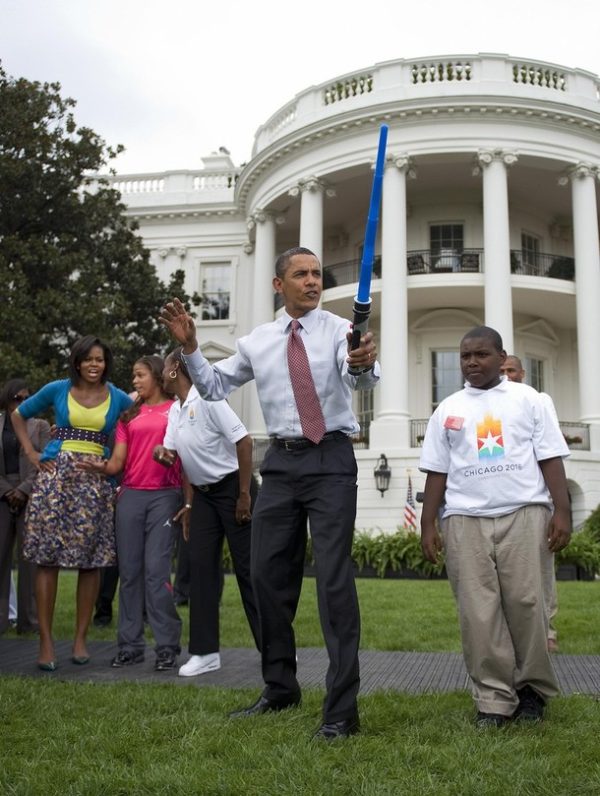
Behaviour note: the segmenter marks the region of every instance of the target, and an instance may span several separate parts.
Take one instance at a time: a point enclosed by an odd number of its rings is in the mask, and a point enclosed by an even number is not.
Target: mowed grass
[[[455,603],[447,580],[427,580],[358,578],[356,582],[361,606],[362,649],[420,651],[461,651]],[[600,654],[600,582],[564,582],[558,582],[559,612],[556,621],[561,652],[571,654]],[[235,578],[227,574],[221,609],[221,647],[253,647],[253,642],[243,612]],[[317,613],[315,579],[306,577],[294,626],[298,646],[323,646],[323,641]],[[59,575],[59,587],[53,633],[57,639],[69,639],[73,637],[76,573],[65,571]],[[89,638],[96,640],[116,639],[117,596],[115,600],[113,624],[104,630],[90,627]],[[182,647],[187,644],[189,611],[184,607],[178,609],[183,622]],[[146,635],[150,644],[152,637],[148,628]],[[17,637],[10,630],[6,637]]]
[[[336,795],[439,794],[502,796],[506,794],[600,794],[598,735],[600,703],[595,697],[578,695],[557,698],[551,703],[545,723],[535,727],[510,726],[499,731],[476,731],[472,725],[473,707],[469,694],[419,695],[384,693],[359,697],[363,732],[350,740],[325,746],[310,739],[319,723],[322,691],[306,691],[301,709],[240,721],[228,720],[226,712],[254,699],[256,692],[190,686],[115,684],[79,684],[42,679],[0,678],[0,793],[20,796],[162,794]],[[358,580],[363,622],[363,648],[436,651],[459,650],[456,611],[447,581]],[[600,654],[600,583],[559,583],[559,640],[563,653]],[[222,606],[222,646],[251,646],[234,580],[228,576]],[[299,646],[321,646],[313,579],[306,579],[295,626]],[[62,639],[72,637],[74,575],[62,572],[55,634]],[[115,628],[91,633],[96,638],[113,639]]]

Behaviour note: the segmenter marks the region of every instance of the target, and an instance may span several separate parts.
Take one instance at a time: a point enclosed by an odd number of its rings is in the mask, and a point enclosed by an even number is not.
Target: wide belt
[[[52,433],[52,438],[63,441],[80,441],[94,443],[102,446],[106,446],[109,438],[108,435],[101,432],[69,427],[56,427]]]
[[[339,440],[348,439],[347,435],[339,431],[329,432],[324,435],[318,444],[304,437],[287,439],[276,437],[271,437],[271,444],[289,451],[299,450],[311,447],[316,447],[324,442]]]

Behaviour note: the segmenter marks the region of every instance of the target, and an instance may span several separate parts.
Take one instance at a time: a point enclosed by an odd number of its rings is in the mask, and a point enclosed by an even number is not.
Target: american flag
[[[404,510],[404,523],[406,527],[413,531],[417,531],[417,522],[416,505],[413,496],[412,483],[410,475],[408,478],[408,484],[407,495]]]

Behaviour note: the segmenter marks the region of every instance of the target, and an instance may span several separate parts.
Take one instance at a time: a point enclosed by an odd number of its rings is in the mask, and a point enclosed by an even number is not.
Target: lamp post
[[[391,476],[391,468],[389,467],[387,457],[382,453],[378,461],[374,470],[374,475],[376,484],[376,488],[380,491],[382,497],[389,487]]]

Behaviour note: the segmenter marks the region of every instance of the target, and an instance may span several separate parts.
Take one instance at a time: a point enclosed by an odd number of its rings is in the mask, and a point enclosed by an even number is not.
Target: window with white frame
[[[524,361],[525,377],[525,382],[531,386],[539,392],[544,392],[544,361],[538,358],[526,356]]]
[[[232,284],[232,267],[230,262],[200,263],[200,293],[201,297],[200,312],[200,320],[205,321],[211,321],[226,320],[230,318],[230,305]]]
[[[460,367],[460,356],[458,350],[431,350],[431,357],[432,408],[432,412],[439,404],[444,399],[453,393],[461,389],[463,385],[463,379]]]
[[[522,232],[521,237],[522,263],[531,268],[537,268],[539,262],[540,248],[540,239],[537,237],[528,233]]]
[[[444,250],[454,253],[461,253],[464,247],[464,232],[462,224],[432,224],[430,227],[430,248],[432,256],[441,254]]]

